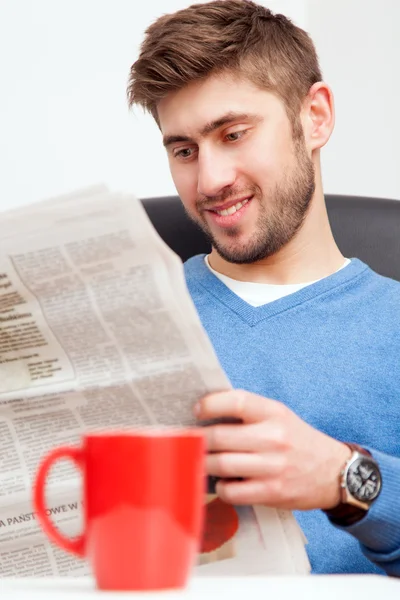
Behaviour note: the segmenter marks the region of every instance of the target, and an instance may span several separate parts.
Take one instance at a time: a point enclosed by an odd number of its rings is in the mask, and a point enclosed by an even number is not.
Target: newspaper
[[[77,444],[86,431],[129,430],[137,427],[194,426],[193,404],[205,394],[232,387],[221,367],[186,288],[182,262],[159,237],[139,200],[127,194],[112,193],[102,185],[0,214],[0,576],[80,576],[91,573],[87,563],[63,552],[49,542],[38,525],[32,506],[32,485],[40,459],[55,446]],[[310,567],[305,549],[305,539],[292,513],[259,506],[235,507],[223,504],[211,489],[205,500],[206,525],[196,573],[217,575],[309,573]],[[69,462],[60,462],[52,471],[47,488],[48,512],[63,532],[73,537],[83,529],[80,476]]]

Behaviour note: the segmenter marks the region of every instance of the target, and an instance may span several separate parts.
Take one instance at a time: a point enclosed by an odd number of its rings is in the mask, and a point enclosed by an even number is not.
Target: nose
[[[199,195],[210,197],[219,196],[224,189],[233,185],[236,178],[236,169],[230,157],[217,152],[203,151],[199,151],[198,160],[198,183],[197,190]]]

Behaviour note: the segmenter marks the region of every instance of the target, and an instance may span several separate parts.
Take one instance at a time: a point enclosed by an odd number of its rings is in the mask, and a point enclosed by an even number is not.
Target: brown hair
[[[307,33],[281,14],[274,14],[268,9],[249,0],[215,0],[208,3],[196,4],[172,14],[164,15],[148,27],[138,60],[131,67],[127,92],[129,105],[138,104],[153,115],[158,123],[157,103],[171,92],[180,90],[192,81],[203,79],[212,74],[230,71],[245,77],[259,87],[276,93],[284,102],[292,125],[297,123],[301,104],[313,84],[322,78],[314,45]]]

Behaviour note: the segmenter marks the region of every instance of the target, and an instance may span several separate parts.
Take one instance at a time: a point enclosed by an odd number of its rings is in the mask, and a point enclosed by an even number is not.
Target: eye
[[[229,133],[225,136],[228,141],[233,141],[231,142],[237,141],[243,137],[245,135],[246,131],[247,130],[239,130],[241,131],[237,131]]]
[[[194,151],[194,149],[192,148],[184,148],[179,150],[178,150],[173,153],[174,158],[189,159],[193,155]]]

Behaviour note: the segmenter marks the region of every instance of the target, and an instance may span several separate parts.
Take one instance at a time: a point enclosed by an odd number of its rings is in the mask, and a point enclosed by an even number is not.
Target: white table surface
[[[27,599],[42,600],[70,600],[74,598],[84,599],[97,597],[111,599],[134,598],[151,600],[157,598],[172,600],[217,598],[221,600],[297,600],[302,599],[315,600],[400,600],[400,580],[377,575],[353,576],[330,575],[314,576],[264,577],[193,577],[187,589],[180,591],[176,591],[137,593],[133,592],[98,592],[91,578],[0,579],[0,600],[23,600]]]

